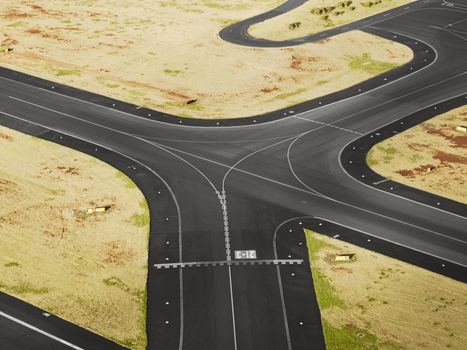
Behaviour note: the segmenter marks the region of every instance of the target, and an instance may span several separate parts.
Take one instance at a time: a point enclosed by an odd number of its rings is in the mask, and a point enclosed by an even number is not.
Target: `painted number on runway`
[[[235,259],[257,259],[257,257],[256,250],[236,250],[235,253]]]

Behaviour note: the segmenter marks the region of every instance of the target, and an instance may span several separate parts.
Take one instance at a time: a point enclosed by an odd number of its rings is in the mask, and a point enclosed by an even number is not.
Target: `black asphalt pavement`
[[[319,312],[314,294],[306,246],[301,227],[310,227],[366,247],[465,282],[467,262],[467,206],[451,213],[448,207],[427,205],[423,196],[412,199],[371,186],[348,173],[341,161],[346,146],[392,123],[455,98],[467,97],[467,40],[462,20],[467,18],[466,0],[455,4],[438,1],[422,1],[372,17],[370,22],[353,24],[325,35],[357,28],[405,43],[414,49],[414,59],[407,65],[341,92],[266,115],[231,121],[192,121],[149,110],[0,68],[0,124],[91,154],[113,165],[133,178],[148,199],[151,215],[148,290],[148,321],[149,349],[244,350],[324,349]],[[53,316],[47,317],[17,301],[6,302],[0,296],[0,313],[16,312],[17,319],[83,349],[119,348]],[[0,314],[0,338],[2,350],[28,349],[39,343],[39,349],[71,347]],[[273,44],[245,36],[247,26],[259,19],[253,19],[232,27],[221,35],[225,40],[244,45],[290,46],[316,40],[317,36]],[[257,260],[238,261],[233,254],[237,250],[257,250]],[[299,6],[300,1],[289,1],[271,15]]]

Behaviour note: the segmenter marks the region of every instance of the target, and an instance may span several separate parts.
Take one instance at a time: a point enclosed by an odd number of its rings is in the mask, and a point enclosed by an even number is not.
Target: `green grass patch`
[[[353,70],[362,70],[372,75],[377,75],[392,69],[398,66],[398,64],[394,63],[379,61],[372,59],[370,53],[364,53],[360,56],[347,56],[348,64],[349,68]]]
[[[137,188],[136,184],[125,174],[123,172],[117,171],[116,173],[116,177],[121,180],[125,183],[125,187],[128,188]]]
[[[18,262],[12,261],[7,263],[3,266],[8,267],[19,267],[21,266]]]
[[[329,82],[329,80],[320,80],[318,81],[317,81],[315,85],[318,86],[323,85]]]
[[[313,280],[319,305],[321,310],[334,306],[343,307],[343,302],[337,297],[335,289],[327,278],[318,268],[311,266]],[[310,261],[316,261],[320,258],[318,254],[323,248],[336,250],[338,248],[317,238],[315,234],[310,231],[305,231]]]
[[[52,68],[52,67],[48,69],[53,73],[51,74],[53,74],[58,77],[63,76],[79,76],[81,75],[81,71],[77,69],[64,69]]]
[[[301,88],[294,91],[280,94],[276,95],[272,100],[279,99],[286,99],[293,96],[297,95],[307,90],[305,88]]]
[[[424,157],[419,154],[414,154],[409,157],[409,158],[411,162],[416,162],[423,159],[423,158]]]
[[[397,343],[388,341],[382,342],[373,334],[363,329],[361,329],[352,325],[347,325],[342,328],[332,327],[327,321],[323,320],[323,331],[327,350],[340,350],[344,349],[361,350],[375,350],[379,349],[394,350],[403,350],[404,348]]]
[[[174,76],[176,76],[181,73],[181,70],[180,70],[164,69],[164,73],[167,74]]]
[[[150,217],[149,208],[145,199],[140,202],[140,206],[144,211],[142,214],[136,213],[132,215],[131,220],[135,226],[140,227],[149,226],[150,221]]]
[[[19,22],[15,22],[7,25],[6,27],[11,28],[16,28],[24,26],[26,23],[27,22],[17,21]]]
[[[34,287],[31,283],[27,282],[20,282],[19,284],[12,286],[6,287],[7,291],[11,292],[13,294],[18,294],[22,295],[27,294],[34,294],[38,295],[41,294],[45,294],[49,292],[49,289],[44,287],[40,288]]]
[[[369,152],[367,153],[366,157],[366,161],[369,167],[370,167],[374,166],[378,164],[378,162],[374,157],[375,148],[371,148]]]
[[[185,102],[172,101],[168,101],[164,103],[164,106],[172,107],[176,107],[185,109],[189,110],[200,111],[204,110],[204,107],[201,105],[197,103],[189,104],[183,103]],[[178,113],[178,115],[182,116],[182,114]]]
[[[143,92],[138,90],[133,89],[131,90],[127,90],[131,95],[140,97],[145,95],[147,94]]]

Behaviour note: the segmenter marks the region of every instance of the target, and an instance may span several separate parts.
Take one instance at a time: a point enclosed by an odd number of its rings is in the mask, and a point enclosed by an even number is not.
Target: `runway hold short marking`
[[[267,259],[263,260],[234,260],[216,261],[194,262],[158,264],[154,264],[155,269],[168,269],[191,268],[207,267],[230,266],[242,266],[265,265],[301,265],[304,261],[301,259]]]

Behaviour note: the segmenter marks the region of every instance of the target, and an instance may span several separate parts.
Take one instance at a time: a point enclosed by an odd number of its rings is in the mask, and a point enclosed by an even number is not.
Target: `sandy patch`
[[[467,203],[467,133],[455,130],[457,126],[467,125],[467,106],[463,106],[433,118],[379,143],[372,148],[367,156],[367,162],[372,169],[386,178],[463,203]]]
[[[125,176],[110,166],[84,154],[1,127],[0,128],[0,290],[26,301],[95,332],[136,349],[144,349],[146,341],[145,324],[148,234],[148,215],[145,199],[137,187]],[[108,212],[86,215],[87,208],[110,206]]]
[[[326,337],[329,350],[343,349],[342,342],[347,344],[345,348],[360,349],[459,349],[464,349],[467,342],[465,327],[467,323],[467,285],[417,267],[353,245],[308,231],[306,231],[312,268],[319,273],[327,286],[321,290],[327,290],[334,300],[325,307],[320,306],[323,320],[328,325],[330,342]],[[354,262],[334,262],[335,254],[353,253],[357,256]]]
[[[299,7],[289,12],[250,27],[249,32],[253,37],[264,38],[272,40],[286,40],[305,36],[360,20],[360,19],[404,5],[414,0],[309,0]]]
[[[14,0],[0,3],[1,30],[0,46],[13,51],[0,53],[0,65],[161,111],[181,116],[213,119],[251,116],[279,109],[345,88],[372,77],[385,70],[370,71],[349,66],[364,54],[372,60],[383,63],[386,70],[412,59],[412,51],[405,46],[358,31],[347,33],[322,42],[298,47],[265,49],[241,47],[222,41],[218,36],[219,30],[229,24],[266,11],[278,5],[281,0],[251,1],[190,0],[150,1],[135,0],[55,1],[35,0],[27,1]]]

